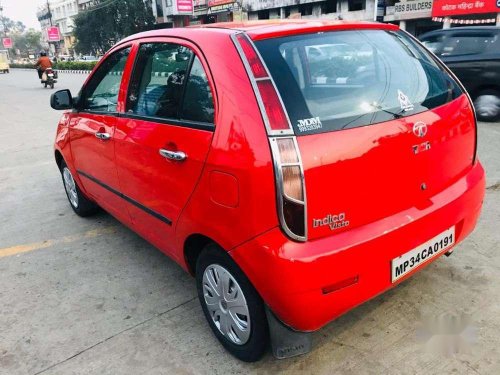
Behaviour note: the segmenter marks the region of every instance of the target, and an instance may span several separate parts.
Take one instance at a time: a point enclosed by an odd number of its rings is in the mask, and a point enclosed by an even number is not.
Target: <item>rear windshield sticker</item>
[[[409,98],[400,90],[398,90],[398,97],[402,112],[403,111],[409,111],[414,109],[414,105],[410,102]]]
[[[298,124],[297,125],[300,132],[310,131],[315,130],[321,129],[322,125],[321,121],[319,117],[315,117],[311,118],[298,120]]]

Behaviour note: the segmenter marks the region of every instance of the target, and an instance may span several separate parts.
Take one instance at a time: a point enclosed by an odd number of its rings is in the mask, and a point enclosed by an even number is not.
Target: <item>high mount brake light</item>
[[[291,238],[298,241],[307,241],[307,221],[306,198],[303,166],[296,138],[274,82],[253,43],[245,33],[238,33],[231,37],[239,53],[251,82],[266,128],[272,152],[277,188],[277,199],[280,222],[285,233]]]

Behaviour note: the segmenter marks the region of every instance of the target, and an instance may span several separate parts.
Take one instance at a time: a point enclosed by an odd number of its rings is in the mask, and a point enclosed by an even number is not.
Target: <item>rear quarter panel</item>
[[[198,45],[203,52],[208,63],[214,81],[218,108],[214,136],[204,170],[196,188],[179,219],[176,231],[176,247],[179,252],[183,250],[186,239],[192,234],[202,234],[212,239],[225,249],[229,250],[259,234],[278,225],[276,208],[274,176],[270,148],[261,115],[248,77],[238,54],[230,38],[230,32],[224,33],[193,29],[191,40]],[[236,190],[237,204],[226,205],[220,198],[221,191],[211,191],[211,176],[213,172],[219,172],[230,176],[231,181],[236,180],[236,186],[227,186],[227,194],[233,196]]]

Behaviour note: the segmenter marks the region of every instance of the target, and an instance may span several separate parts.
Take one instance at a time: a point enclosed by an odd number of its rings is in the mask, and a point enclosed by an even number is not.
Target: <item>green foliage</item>
[[[15,21],[7,17],[3,16],[1,17],[0,18],[0,25],[3,25],[4,29],[5,32],[9,33],[13,32],[14,33],[22,33],[25,31],[26,27],[23,23],[19,21]],[[0,31],[2,31],[1,28]]]
[[[30,52],[35,54],[42,49],[41,44],[41,33],[33,29],[30,29],[22,33],[11,34],[13,41],[14,50],[19,50],[21,55],[25,56],[29,55]]]
[[[94,61],[82,62],[74,61],[66,61],[62,62],[58,62],[53,65],[54,69],[59,70],[92,70],[98,62]],[[23,64],[13,63],[9,65],[12,68],[33,68],[34,64]]]
[[[150,29],[153,27],[155,20],[149,3],[142,0],[96,0],[95,6],[85,11],[79,13],[74,20],[75,25],[74,30],[74,35],[77,41],[75,46],[75,50],[80,53],[87,54],[102,54],[112,47],[115,43],[127,36],[132,34]]]
[[[54,64],[54,69],[61,70],[92,70],[95,66],[97,63],[97,61],[85,61],[81,62],[77,61],[61,61]]]

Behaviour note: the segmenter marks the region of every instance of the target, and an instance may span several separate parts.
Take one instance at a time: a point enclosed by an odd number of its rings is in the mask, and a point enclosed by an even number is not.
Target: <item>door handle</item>
[[[96,134],[95,132],[95,137],[102,140],[109,140],[111,137],[109,133],[103,132],[97,132]]]
[[[180,151],[173,151],[165,149],[163,149],[163,148],[159,150],[159,154],[164,157],[170,160],[178,161],[182,161],[186,159],[188,157],[187,156],[184,152]]]

